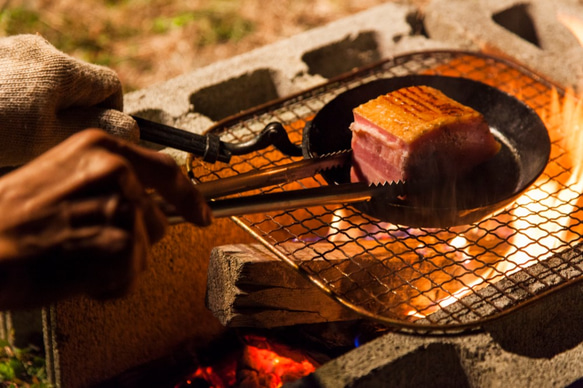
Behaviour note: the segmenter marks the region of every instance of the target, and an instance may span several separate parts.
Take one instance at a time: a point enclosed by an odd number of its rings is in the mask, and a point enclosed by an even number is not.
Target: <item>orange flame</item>
[[[550,97],[551,102],[541,116],[547,127],[553,144],[549,164],[540,179],[515,202],[515,206],[473,226],[464,226],[441,230],[425,229],[409,229],[405,232],[397,226],[386,223],[373,223],[343,210],[335,215],[330,230],[329,242],[357,240],[363,257],[360,263],[384,283],[386,289],[373,290],[384,298],[392,312],[408,316],[415,320],[426,317],[438,310],[454,303],[468,294],[548,258],[559,249],[573,245],[583,233],[583,223],[573,220],[583,220],[580,208],[583,190],[583,129],[583,102],[571,90],[562,96],[554,89]],[[372,253],[377,260],[372,264],[364,258]],[[371,241],[363,243],[363,236]]]
[[[561,146],[554,147],[551,157],[555,162],[545,170],[546,175],[555,178],[539,182],[518,199],[512,213],[515,217],[510,229],[497,225],[496,234],[503,238],[502,234],[508,234],[509,238],[505,244],[504,260],[500,260],[493,266],[476,271],[482,264],[472,261],[467,248],[470,240],[477,241],[475,235],[478,230],[470,229],[455,237],[449,244],[458,252],[468,257],[467,268],[472,270],[471,275],[465,276],[464,286],[456,290],[451,290],[451,295],[439,301],[431,308],[419,308],[412,310],[409,314],[419,318],[424,317],[438,308],[442,308],[454,303],[469,292],[474,291],[487,283],[493,283],[500,279],[548,258],[559,247],[571,244],[580,238],[583,227],[580,223],[573,224],[573,219],[581,219],[583,215],[579,209],[583,187],[583,170],[580,162],[583,158],[583,102],[571,92],[567,93],[562,101],[554,89],[551,98],[552,102],[547,115],[543,119],[548,125],[552,143],[556,143]],[[559,166],[563,173],[552,171],[553,166]]]

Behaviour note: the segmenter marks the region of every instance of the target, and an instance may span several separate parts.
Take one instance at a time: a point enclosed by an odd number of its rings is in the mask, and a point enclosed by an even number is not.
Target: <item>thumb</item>
[[[111,134],[130,142],[135,143],[139,142],[139,128],[135,120],[130,116],[118,110],[93,107],[87,107],[83,108],[70,108],[59,112],[57,119],[58,124],[64,128],[69,128],[71,133],[80,131],[87,128],[99,128]]]

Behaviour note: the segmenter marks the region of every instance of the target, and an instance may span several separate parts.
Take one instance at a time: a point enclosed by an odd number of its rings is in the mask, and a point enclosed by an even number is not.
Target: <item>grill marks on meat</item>
[[[351,126],[352,133],[353,167],[351,173],[353,181],[364,181],[371,183],[409,179],[413,178],[417,181],[434,181],[453,178],[466,173],[474,167],[495,155],[500,148],[482,114],[451,99],[438,90],[427,86],[415,86],[405,88],[380,96],[353,109],[354,120]]]
[[[427,87],[410,87],[412,88],[402,89],[394,93],[391,97],[395,103],[401,104],[405,112],[422,122],[432,120],[434,115],[461,116],[466,111],[463,106],[454,105],[449,101],[441,99],[434,93],[427,93]],[[383,99],[388,99],[388,95],[380,96]],[[392,104],[391,100],[386,103]]]

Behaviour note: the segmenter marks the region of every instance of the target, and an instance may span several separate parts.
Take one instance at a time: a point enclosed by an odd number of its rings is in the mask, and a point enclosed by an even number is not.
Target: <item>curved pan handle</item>
[[[275,122],[266,125],[264,129],[253,139],[239,144],[224,142],[215,134],[200,135],[135,116],[132,116],[140,126],[140,139],[194,154],[202,157],[204,161],[211,163],[218,161],[229,163],[232,155],[241,155],[260,150],[272,145],[287,156],[302,156],[301,147],[292,143],[289,138],[285,129],[281,123]]]

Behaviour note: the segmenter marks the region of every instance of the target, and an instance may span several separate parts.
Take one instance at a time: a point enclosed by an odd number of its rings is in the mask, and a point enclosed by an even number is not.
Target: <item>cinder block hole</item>
[[[525,40],[540,48],[541,47],[538,35],[532,18],[530,12],[530,4],[518,4],[493,15],[492,18],[496,23]]]
[[[315,50],[307,52],[302,56],[302,61],[308,65],[308,72],[312,75],[320,75],[328,79],[334,77],[351,70],[371,63],[380,60],[380,54],[375,32],[363,32],[355,37],[348,37],[343,40]]]
[[[411,27],[410,35],[415,36],[421,35],[429,39],[429,36],[425,28],[423,14],[419,11],[415,11],[407,14],[406,19],[407,24]]]
[[[424,348],[420,348],[391,363],[372,372],[355,382],[351,387],[356,388],[368,388],[379,387],[379,383],[394,387],[408,388],[427,387],[454,387],[461,388],[470,387],[467,377],[460,362],[458,354],[454,346],[449,344],[431,344]]]
[[[278,95],[271,71],[267,69],[260,69],[253,72],[236,78],[232,78],[218,84],[202,89],[191,95],[190,102],[194,106],[194,110],[208,117],[214,121],[218,121],[227,117],[278,98]]]

